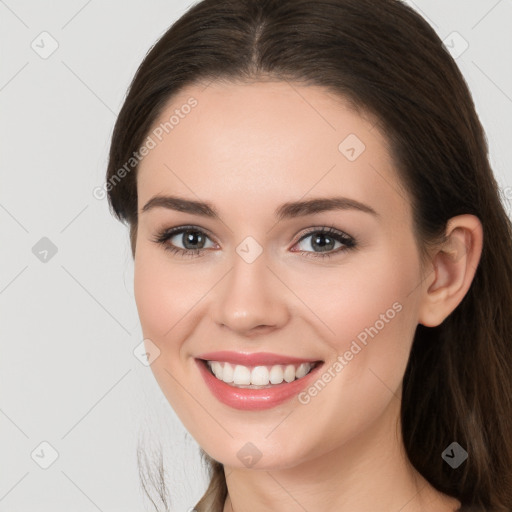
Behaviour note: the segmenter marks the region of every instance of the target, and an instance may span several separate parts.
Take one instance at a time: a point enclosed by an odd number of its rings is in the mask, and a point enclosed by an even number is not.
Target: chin
[[[290,448],[289,452],[283,451],[283,446],[279,442],[277,448],[275,442],[270,443],[263,440],[251,442],[247,437],[244,439],[236,440],[232,440],[225,446],[202,446],[203,450],[211,457],[217,461],[228,467],[240,469],[271,470],[281,470],[293,468],[308,459],[307,455],[304,452],[303,443],[297,443],[299,445]]]

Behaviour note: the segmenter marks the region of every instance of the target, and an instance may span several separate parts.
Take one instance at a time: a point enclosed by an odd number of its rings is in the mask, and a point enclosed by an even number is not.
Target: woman
[[[512,510],[512,287],[512,230],[489,165],[484,134],[464,79],[435,32],[417,13],[395,0],[231,0],[203,0],[181,17],[151,49],[136,73],[114,129],[106,182],[114,215],[129,224],[135,267],[135,297],[153,373],[166,397],[199,446],[212,474],[210,484],[196,511],[399,511]]]

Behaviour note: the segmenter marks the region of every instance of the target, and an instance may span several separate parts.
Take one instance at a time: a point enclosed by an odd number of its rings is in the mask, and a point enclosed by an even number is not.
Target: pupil
[[[193,231],[189,231],[184,234],[185,241],[184,245],[188,250],[188,248],[192,249],[196,249],[198,247],[189,247],[187,246],[189,243],[194,246],[198,244],[204,243],[204,240],[201,234],[197,232]]]
[[[333,246],[333,240],[327,236],[323,235],[320,234],[313,238],[313,246],[317,245],[320,248],[324,250],[328,250],[333,249],[332,244]]]

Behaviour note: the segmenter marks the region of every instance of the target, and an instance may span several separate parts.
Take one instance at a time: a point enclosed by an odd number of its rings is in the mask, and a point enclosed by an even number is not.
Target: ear
[[[449,314],[455,309],[465,296],[473,280],[481,255],[483,243],[483,230],[480,220],[474,215],[464,214],[450,219],[447,224],[445,232],[447,238],[446,242],[436,248],[430,262],[432,267],[424,282],[419,312],[418,322],[428,327],[434,327],[440,325]]]

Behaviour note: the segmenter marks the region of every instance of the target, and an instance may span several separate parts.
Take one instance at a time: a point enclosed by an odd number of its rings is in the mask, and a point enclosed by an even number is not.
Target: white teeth
[[[296,376],[297,378],[301,378],[305,376],[307,374],[311,367],[308,363],[302,363],[299,367],[296,372]]]
[[[251,384],[258,385],[268,385],[269,381],[269,370],[264,366],[258,366],[254,367],[251,373]]]
[[[228,363],[225,363],[222,369],[222,380],[227,383],[233,382],[233,375],[234,371],[232,366]],[[217,364],[222,365],[222,362]]]
[[[297,366],[292,364],[285,365],[263,366],[249,367],[241,365],[233,365],[227,362],[211,361],[207,361],[207,365],[218,379],[234,386],[249,387],[270,386],[268,385],[281,384],[284,380],[288,383],[301,378],[308,374],[314,365],[311,363],[303,363]]]
[[[278,365],[276,365],[271,368],[269,377],[270,383],[275,384],[280,384],[284,380],[283,369],[282,371],[282,366]],[[295,368],[294,370],[294,381],[295,379]]]
[[[221,380],[223,379],[223,367],[221,363],[217,361],[213,361],[211,364],[211,368],[215,376]]]
[[[291,365],[287,365],[284,371],[284,379],[286,382],[290,382],[294,381],[296,377],[296,373],[294,365],[289,364]]]
[[[247,385],[251,384],[251,372],[249,368],[241,365],[236,365],[233,376],[233,383],[243,385]]]

